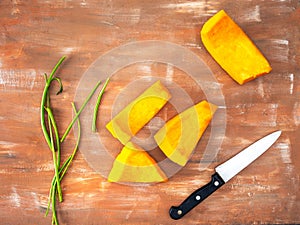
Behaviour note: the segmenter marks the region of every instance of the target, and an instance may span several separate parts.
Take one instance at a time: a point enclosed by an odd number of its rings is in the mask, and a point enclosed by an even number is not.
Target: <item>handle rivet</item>
[[[177,213],[179,215],[181,215],[182,214],[182,210],[178,210]]]
[[[219,182],[217,181],[215,181],[214,184],[215,186],[219,186]]]
[[[201,196],[198,195],[194,198],[198,201],[201,199]]]

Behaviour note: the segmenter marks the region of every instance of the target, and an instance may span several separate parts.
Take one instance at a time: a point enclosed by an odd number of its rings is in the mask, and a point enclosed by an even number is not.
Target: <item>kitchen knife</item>
[[[281,134],[281,131],[276,131],[264,137],[252,144],[230,159],[215,168],[216,172],[212,175],[212,179],[209,183],[193,192],[191,195],[178,206],[171,206],[169,213],[171,218],[176,220],[181,218],[201,202],[227,182],[250,164],[271,147],[274,142],[278,139]]]

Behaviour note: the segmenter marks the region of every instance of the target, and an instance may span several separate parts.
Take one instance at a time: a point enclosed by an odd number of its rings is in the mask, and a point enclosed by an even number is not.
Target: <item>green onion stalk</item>
[[[69,125],[64,133],[60,139],[59,130],[54,116],[51,108],[50,99],[50,95],[49,90],[53,81],[58,82],[59,86],[59,91],[56,93],[59,94],[63,91],[63,86],[59,77],[55,77],[56,72],[65,59],[67,57],[63,56],[58,62],[53,69],[50,75],[44,74],[45,80],[45,85],[42,96],[41,102],[40,113],[41,127],[47,144],[52,153],[52,156],[54,168],[54,175],[51,182],[49,193],[49,199],[47,209],[45,215],[46,217],[48,215],[51,205],[52,213],[52,224],[59,225],[56,209],[56,198],[58,198],[59,202],[63,202],[63,196],[61,186],[61,182],[64,177],[74,158],[78,149],[80,139],[81,131],[79,116],[86,106],[97,89],[101,83],[101,81],[99,81],[90,93],[78,111],[77,110],[74,103],[71,103],[74,111],[75,116],[71,121]],[[61,145],[69,133],[73,126],[77,120],[78,134],[76,143],[71,155],[62,163],[61,160]],[[98,111],[99,104],[105,88],[108,82],[108,79],[100,92],[96,106]],[[95,112],[94,115],[95,118]]]

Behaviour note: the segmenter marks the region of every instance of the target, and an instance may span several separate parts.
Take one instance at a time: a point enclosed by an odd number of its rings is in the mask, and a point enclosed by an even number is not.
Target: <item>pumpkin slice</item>
[[[114,137],[118,139],[121,143],[125,145],[131,138],[133,136],[150,121],[167,102],[171,96],[168,90],[164,87],[160,81],[157,81],[151,86],[147,89],[139,96],[128,105],[109,122],[106,127]]]
[[[221,10],[207,21],[202,28],[201,33],[202,42],[208,51],[217,62],[235,81],[242,85],[246,82],[254,79],[259,76],[263,75],[270,72],[272,68],[271,67],[267,60],[255,45],[238,25],[228,16],[224,10]]]
[[[148,153],[138,146],[132,142],[128,142],[123,148],[120,153],[116,158],[113,164],[113,166],[108,177],[108,181],[113,182],[134,182],[143,183],[160,182],[168,180],[164,172],[160,168],[156,162]]]
[[[168,158],[179,165],[184,166],[190,158],[191,154],[211,120],[213,115],[217,108],[214,104],[209,103],[206,101],[201,101],[201,102],[191,107],[169,120],[154,136],[156,142],[160,148]]]

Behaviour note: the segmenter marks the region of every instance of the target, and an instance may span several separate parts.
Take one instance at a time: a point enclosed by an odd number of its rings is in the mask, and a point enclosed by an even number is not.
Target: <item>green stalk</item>
[[[61,181],[62,180],[65,174],[73,159],[78,149],[80,139],[81,135],[81,126],[79,118],[78,119],[77,123],[78,125],[78,134],[76,143],[74,149],[72,153],[68,158],[63,164],[62,166],[59,170],[59,176],[60,174],[59,181]],[[52,197],[52,193],[57,190],[55,190],[57,181],[56,180],[56,176],[54,176],[51,183],[51,189],[50,187],[48,206],[45,215],[46,216],[47,216],[50,208],[50,200]],[[75,106],[73,102],[72,105],[75,113],[77,113],[76,107]]]
[[[79,110],[75,115],[75,116],[69,125],[61,139],[60,142],[63,142],[64,141],[66,137],[69,133],[74,123],[77,119],[93,95],[101,83],[101,81],[99,81],[90,93],[85,101]]]
[[[48,91],[51,83],[53,79],[53,77],[56,72],[58,68],[66,58],[64,55],[58,62],[52,71],[48,79],[46,73],[45,75],[46,83],[43,91],[41,103],[40,112],[41,125],[44,136],[49,147],[50,149],[51,147],[51,143],[50,139],[45,122],[45,110],[44,108],[47,98]]]
[[[51,198],[52,202],[51,200],[52,204],[52,224],[59,225],[58,218],[57,220],[56,205],[56,187],[58,186],[54,185],[56,186],[53,186],[52,194]]]
[[[47,208],[45,213],[45,217],[48,216],[49,211],[51,202],[52,202],[52,194],[54,187],[53,188],[55,177],[53,177],[50,188],[48,199],[48,203]],[[53,207],[52,208],[53,210]]]
[[[99,93],[96,104],[94,109],[93,118],[92,127],[92,131],[95,132],[97,131],[96,124],[98,111],[102,97],[107,86],[109,81],[109,78],[107,78],[106,81],[103,86],[100,92]]]
[[[52,196],[53,192],[56,192],[56,185],[57,181],[56,180],[56,176],[54,175],[52,180],[49,192],[49,197],[47,209],[45,213],[45,216],[49,216],[48,215],[50,209],[50,205],[52,200]],[[59,174],[62,174],[62,172],[65,168],[66,166],[69,162],[71,158],[71,156],[69,156],[67,160],[66,160],[62,166],[59,171]],[[62,177],[61,175],[59,179],[61,181],[63,179],[64,173]],[[53,211],[53,207],[52,205],[52,209]]]
[[[57,70],[64,60],[65,60],[66,56],[63,56],[55,66],[51,73],[50,74],[49,79],[52,79]]]
[[[41,116],[40,114],[41,120],[41,125],[44,136],[49,147],[50,148],[52,148],[51,143],[51,141],[49,135],[47,131],[47,128],[45,122],[45,108],[44,110],[45,103],[48,93],[48,91],[50,84],[47,79],[47,81],[43,92],[43,94],[41,104],[41,112],[40,110]]]
[[[53,148],[56,153],[56,167],[58,168],[60,167],[61,153],[61,143],[60,145],[58,130],[54,116],[50,107],[46,107],[46,110],[48,114],[48,119],[50,123],[49,124],[49,131],[51,136],[52,134],[53,136],[51,127],[53,126],[55,136],[56,146],[54,144],[54,139],[55,138],[51,137],[51,144]]]
[[[49,117],[50,116],[47,116],[48,122],[49,133],[50,135],[51,144],[50,148],[52,152],[52,150],[54,145],[53,135],[52,130],[51,121]],[[52,188],[53,183],[52,181],[50,191],[49,190],[48,204],[47,209],[45,215],[46,216],[47,216],[50,208],[50,206],[52,199],[52,194],[53,186]],[[46,107],[49,108],[50,108],[50,96],[49,92],[47,92],[46,97]],[[45,80],[47,84],[47,74],[44,74]],[[55,178],[55,175],[54,176]]]
[[[58,62],[52,71],[49,77],[45,73],[45,85],[42,96],[41,103],[41,109],[40,113],[41,119],[41,125],[44,136],[47,143],[52,152],[54,168],[55,173],[52,180],[50,189],[49,193],[49,197],[48,206],[45,215],[46,216],[48,215],[51,204],[52,206],[52,224],[59,225],[58,221],[56,209],[56,197],[57,195],[60,202],[63,200],[61,186],[61,182],[73,160],[78,149],[81,131],[79,116],[99,86],[101,82],[99,81],[91,92],[88,96],[79,110],[78,112],[73,102],[72,104],[75,114],[75,116],[69,125],[61,139],[60,140],[58,130],[54,116],[51,109],[50,100],[49,89],[51,85],[52,81],[58,81],[60,88],[57,94],[61,93],[63,89],[62,83],[60,79],[54,76],[59,67],[65,59],[63,56]],[[74,124],[78,119],[78,135],[76,143],[72,153],[62,165],[61,168],[61,144],[69,133]],[[103,94],[105,88],[109,80],[107,80],[99,95],[100,96],[97,105],[99,108],[100,101]],[[45,120],[46,118],[46,114],[47,112],[48,126],[47,128]]]
[[[55,151],[54,144],[53,144],[51,150],[52,150],[53,160],[54,167],[55,171],[55,176],[57,181],[59,181],[59,165],[58,158],[60,158],[60,156],[59,157],[57,156]],[[52,126],[54,131],[55,137],[58,141],[59,142],[58,130],[56,124],[54,117],[50,108],[45,107],[45,108],[47,112],[51,122],[51,126]],[[60,182],[57,182],[57,189],[58,193],[59,201],[62,202],[62,193],[61,189]],[[57,147],[57,149],[60,149],[60,142]],[[51,143],[53,143],[53,139],[52,137],[51,139]],[[60,152],[59,150],[58,155],[60,155]]]
[[[80,139],[81,135],[81,126],[79,118],[78,119],[77,123],[78,127],[78,134],[76,143],[73,151],[72,154],[71,154],[66,162],[65,166],[62,167],[63,171],[60,177],[61,180],[64,176],[70,165],[73,160],[78,149]],[[72,103],[73,109],[76,115],[77,112],[76,107],[74,103]]]
[[[56,182],[54,187],[52,184],[51,187],[49,195],[48,207],[45,215],[48,215],[48,213],[50,206],[50,202],[52,202],[52,212],[53,210],[52,217],[52,224],[55,223],[57,225],[58,225],[58,223],[56,213],[56,201],[55,197],[56,191]],[[49,129],[51,145],[52,146],[51,149],[52,153],[56,154],[55,153],[54,144],[54,140],[52,130],[52,126],[51,121],[49,116],[48,115]],[[56,166],[55,161],[57,160],[53,160],[55,165],[54,164],[54,168]],[[47,105],[49,105],[49,101],[48,100]],[[53,158],[55,159],[55,154]],[[54,174],[54,180],[55,178],[56,174],[55,176]]]

